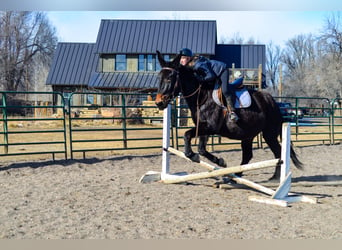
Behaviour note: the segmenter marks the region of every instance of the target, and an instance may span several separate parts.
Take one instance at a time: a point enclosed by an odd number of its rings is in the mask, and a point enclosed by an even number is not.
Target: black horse
[[[194,161],[199,162],[199,155],[193,152],[191,146],[191,139],[197,136],[199,136],[198,153],[218,165],[226,168],[226,163],[222,158],[218,158],[206,150],[206,146],[209,135],[220,135],[232,139],[241,140],[242,156],[241,165],[248,163],[253,158],[252,145],[253,139],[261,132],[264,139],[272,151],[275,158],[281,158],[281,146],[278,140],[278,136],[281,136],[283,119],[280,110],[272,96],[269,93],[255,90],[248,90],[252,100],[250,108],[235,109],[239,119],[237,122],[232,122],[224,112],[222,108],[214,101],[212,95],[215,84],[202,84],[198,81],[192,68],[187,66],[180,65],[180,55],[170,62],[165,61],[159,51],[157,51],[158,60],[162,68],[160,72],[160,79],[157,96],[155,102],[158,108],[162,110],[181,92],[186,101],[191,112],[192,120],[197,126],[186,131],[184,135],[184,152],[187,157]],[[301,169],[302,165],[291,145],[290,152],[290,156],[292,161],[297,168]],[[280,176],[280,166],[277,166],[271,179],[279,180]],[[239,173],[240,177],[243,174]]]

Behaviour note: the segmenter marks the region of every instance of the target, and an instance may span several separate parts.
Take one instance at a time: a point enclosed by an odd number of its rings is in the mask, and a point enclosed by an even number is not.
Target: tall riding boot
[[[235,112],[235,109],[232,99],[233,98],[229,95],[225,97],[227,102],[227,107],[229,112],[229,116],[232,121],[235,122],[239,119]]]

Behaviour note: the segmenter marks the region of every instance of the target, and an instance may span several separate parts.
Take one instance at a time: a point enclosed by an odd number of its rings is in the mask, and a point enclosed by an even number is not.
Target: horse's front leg
[[[199,137],[199,141],[198,150],[199,154],[205,157],[211,161],[219,166],[223,167],[227,167],[227,166],[223,158],[219,158],[212,154],[207,151],[206,148],[209,136],[208,135],[204,135]]]
[[[194,153],[192,150],[191,143],[191,139],[195,137],[196,135],[196,128],[192,128],[190,129],[184,133],[184,152],[185,156],[192,160],[192,161],[196,162],[200,162],[200,159],[199,154]]]

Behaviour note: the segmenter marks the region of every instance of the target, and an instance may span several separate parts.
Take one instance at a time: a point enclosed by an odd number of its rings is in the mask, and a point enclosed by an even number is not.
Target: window
[[[64,101],[65,109],[67,112],[68,114],[70,110],[68,110],[69,106],[68,103],[70,100],[70,105],[73,105],[73,101],[72,94],[73,93],[65,92],[64,91],[63,96]]]
[[[118,71],[126,71],[127,65],[126,59],[126,55],[122,54],[118,54],[117,56],[116,54],[115,63],[115,70]]]
[[[155,59],[154,61],[154,56],[152,55],[147,55],[147,71],[154,71],[155,67],[154,63]]]
[[[138,60],[138,71],[144,71],[146,70],[145,59],[145,55],[139,55]]]
[[[106,54],[102,55],[101,56],[100,64],[99,68],[101,72],[114,72],[114,63],[115,59],[114,55]]]
[[[92,94],[87,94],[86,100],[86,104],[94,104],[94,95]]]
[[[140,54],[138,57],[138,71],[160,71],[161,69],[161,67],[158,60],[157,60],[155,55],[149,54],[148,55]],[[164,55],[164,59],[167,61],[171,60],[170,59],[170,56],[168,55]]]
[[[111,95],[104,95],[102,96],[103,100],[102,99],[103,102],[103,106],[110,106],[111,104]]]

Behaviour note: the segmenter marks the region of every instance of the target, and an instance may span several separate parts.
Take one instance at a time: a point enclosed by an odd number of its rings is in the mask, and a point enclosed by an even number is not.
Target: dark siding
[[[262,85],[264,89],[266,86],[265,71],[266,73],[266,50],[265,45],[226,45],[222,44],[216,46],[216,53],[213,59],[219,60],[225,62],[230,69],[234,63],[236,68],[258,68],[261,63],[262,69],[263,74]]]
[[[192,49],[194,53],[214,55],[216,42],[216,21],[201,21],[167,20],[102,20],[99,31],[95,48],[95,52],[101,54],[115,53],[134,54],[154,54],[156,50],[160,50],[162,53],[175,54],[183,47],[187,47]]]
[[[94,72],[96,68],[98,60],[93,50],[95,44],[79,43],[58,43],[53,61],[47,79],[46,84],[51,85],[88,85],[89,80],[92,72]]]
[[[217,45],[216,49],[216,53],[213,59],[221,61],[226,63],[229,68],[231,68],[233,63],[234,63],[236,68],[241,68],[241,45]]]
[[[265,45],[217,45],[216,49],[216,53],[214,59],[222,61],[226,63],[228,67],[232,67],[233,62],[236,68],[258,68],[260,63],[265,68],[266,57],[265,59]]]

